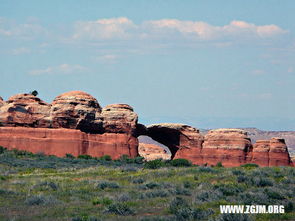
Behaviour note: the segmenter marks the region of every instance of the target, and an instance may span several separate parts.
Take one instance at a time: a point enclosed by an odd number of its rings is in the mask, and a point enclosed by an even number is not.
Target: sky
[[[40,98],[49,103],[61,93],[73,90],[81,90],[89,93],[97,99],[101,106],[114,103],[126,103],[132,106],[139,117],[139,122],[146,124],[165,122],[184,123],[199,128],[228,128],[254,127],[266,130],[295,130],[295,23],[295,0],[229,0],[225,1],[215,0],[122,0],[118,1],[110,0],[101,1],[89,0],[53,0],[49,1],[31,0],[0,0],[0,72],[1,80],[0,95],[6,100],[12,95],[37,90]]]

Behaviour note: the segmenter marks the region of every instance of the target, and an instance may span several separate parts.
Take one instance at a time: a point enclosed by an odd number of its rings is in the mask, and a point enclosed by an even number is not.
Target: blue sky
[[[0,95],[5,99],[14,94],[28,92],[35,89],[39,91],[39,97],[48,102],[61,93],[72,90],[83,90],[95,96],[102,106],[112,103],[129,103],[139,115],[139,121],[146,124],[160,122],[175,122],[186,123],[199,128],[242,127],[255,127],[268,130],[295,130],[295,92],[294,88],[295,78],[295,16],[294,12],[295,4],[294,0],[229,0],[225,1],[213,0],[200,1],[194,0],[181,1],[171,0],[163,1],[157,0],[83,1],[35,1],[31,0],[23,1],[0,0],[0,34],[1,84]]]

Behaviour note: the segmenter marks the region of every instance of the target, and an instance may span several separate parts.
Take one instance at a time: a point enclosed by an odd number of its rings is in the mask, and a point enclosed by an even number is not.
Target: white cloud
[[[248,23],[244,21],[234,21],[230,22],[230,24],[222,26],[214,26],[202,21],[185,21],[174,19],[164,19],[160,20],[156,20],[144,22],[146,26],[151,28],[153,32],[156,31],[163,33],[168,30],[178,32],[185,35],[195,36],[197,38],[205,40],[208,40],[225,37],[245,36],[259,37],[264,38],[286,33],[287,31],[275,25],[268,25],[258,26],[254,24]]]
[[[20,48],[16,48],[11,50],[11,54],[15,55],[28,54],[32,51],[28,48],[22,47]]]
[[[94,58],[95,61],[97,61],[105,63],[114,63],[118,60],[119,56],[114,54],[104,54],[106,55],[99,56]]]
[[[66,64],[62,64],[58,66],[48,67],[44,69],[38,69],[29,71],[29,74],[32,75],[36,75],[53,74],[74,74],[81,73],[89,71],[89,69],[80,65],[74,64],[75,65]]]
[[[47,34],[48,32],[46,29],[39,24],[35,23],[29,23],[17,24],[14,22],[10,20],[4,18],[0,18],[0,36],[9,37],[19,38],[24,39],[33,39]]]
[[[144,21],[140,24],[136,24],[131,20],[125,17],[118,17],[120,18],[101,19],[94,21],[80,21],[75,23],[74,32],[71,39],[74,40],[91,40],[124,39],[132,38],[137,40],[156,39],[160,38],[171,39],[177,37],[195,40],[210,41],[214,40],[222,42],[225,39],[227,39],[226,43],[221,45],[215,45],[223,47],[231,45],[228,39],[239,41],[250,38],[268,38],[287,33],[288,31],[284,30],[278,26],[273,24],[261,25],[257,25],[243,21],[234,20],[228,24],[221,26],[215,26],[202,21],[196,21],[172,19],[167,19]]]
[[[132,21],[127,18],[123,17],[118,17],[120,18],[102,19],[94,21],[81,21],[76,23],[75,26],[75,32],[73,36],[74,39],[88,39],[92,40],[103,39],[122,38],[126,38],[129,37],[132,32],[129,30],[136,28],[136,26]]]

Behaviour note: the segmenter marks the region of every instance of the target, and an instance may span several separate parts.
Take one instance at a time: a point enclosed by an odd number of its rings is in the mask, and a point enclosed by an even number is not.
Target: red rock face
[[[72,91],[60,95],[56,97],[52,103],[50,113],[51,123],[51,127],[56,128],[62,128],[79,129],[86,132],[98,133],[102,133],[102,120],[100,114],[101,108],[96,99],[90,95],[84,92],[80,91]]]
[[[128,104],[115,104],[109,105],[102,109],[96,99],[87,93],[79,91],[73,91],[62,94],[55,98],[52,104],[48,104],[32,94],[20,94],[13,96],[6,102],[0,97],[0,145],[10,149],[14,148],[31,151],[35,153],[40,152],[59,156],[63,156],[67,153],[75,155],[86,154],[97,156],[109,155],[115,159],[125,154],[131,157],[137,156],[138,141],[137,136],[146,135],[168,147],[171,152],[171,159],[184,158],[200,165],[206,164],[215,165],[220,162],[227,167],[237,166],[247,163],[255,163],[261,166],[291,166],[292,164],[284,139],[274,138],[270,140],[258,141],[253,146],[245,131],[236,129],[221,129],[209,131],[205,137],[201,135],[198,129],[182,124],[155,124],[147,127],[137,123],[139,117]],[[146,146],[144,150],[148,153],[156,148]]]
[[[131,157],[136,157],[138,154],[137,150],[138,142],[136,138],[128,136],[127,134],[116,134],[112,133],[96,134],[89,134],[73,129],[59,129],[37,128],[11,127],[0,127],[0,145],[8,148],[9,149],[17,149],[29,151],[35,153],[43,153],[47,155],[55,155],[63,158],[68,153],[77,156],[83,154],[87,154],[96,157],[100,157],[106,155],[110,155],[113,159],[117,159],[123,155],[127,155]]]
[[[135,135],[138,118],[137,114],[133,112],[133,108],[130,106],[126,104],[112,104],[105,107],[104,107],[101,114],[103,121],[103,125],[104,131],[111,133],[125,133]]]
[[[238,166],[247,163],[248,159],[247,153],[251,151],[252,147],[250,139],[247,137],[247,133],[242,130],[236,129],[218,129],[209,131],[205,137],[205,141],[203,145],[202,153],[203,159],[203,163],[206,163],[210,165],[216,165],[217,162],[222,162],[223,165],[227,167]]]
[[[269,140],[258,140],[253,146],[253,151],[252,156],[251,163],[255,163],[261,166],[292,166],[293,164],[289,155],[287,147],[285,143],[285,140],[280,138],[272,138]]]
[[[172,159],[177,158],[184,158],[189,160],[196,164],[201,163],[202,159],[200,153],[202,145],[204,139],[202,135],[200,134],[198,129],[182,124],[171,124],[163,123],[161,124],[154,124],[147,127],[146,130],[147,130],[146,134],[155,140],[163,144],[169,148],[172,155]]]
[[[50,105],[46,103],[37,97],[33,95],[29,94],[19,94],[9,98],[8,102],[2,102],[2,107],[0,104],[0,121],[3,126],[13,126],[36,127],[50,127],[50,121],[49,117],[50,113]]]
[[[262,166],[269,166],[269,159],[270,141],[268,140],[257,140],[255,144],[253,145],[253,149],[251,162],[257,164],[261,165]]]

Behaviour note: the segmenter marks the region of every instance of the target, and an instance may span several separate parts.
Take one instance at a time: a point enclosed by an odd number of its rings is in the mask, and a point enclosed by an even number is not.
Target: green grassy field
[[[155,161],[147,164],[142,162],[141,158],[133,160],[124,157],[120,160],[112,161],[107,157],[95,159],[84,156],[75,159],[70,155],[64,158],[59,158],[52,156],[36,155],[21,151],[10,151],[0,148],[0,220],[71,220],[75,221],[116,220],[233,220],[295,220],[295,169],[287,167],[259,168],[254,165],[234,168],[210,167],[192,166],[183,160],[169,162]],[[286,213],[282,214],[224,215],[219,212],[219,204],[268,205],[284,205]]]

